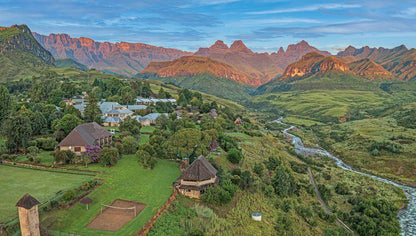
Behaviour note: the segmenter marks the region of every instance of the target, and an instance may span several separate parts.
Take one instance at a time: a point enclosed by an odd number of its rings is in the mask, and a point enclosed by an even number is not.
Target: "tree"
[[[0,123],[6,119],[7,119],[12,110],[12,97],[6,87],[2,85],[0,85]]]
[[[42,130],[46,128],[47,128],[47,121],[43,115],[42,113],[37,111],[38,112],[31,112],[29,116],[31,121],[32,133],[33,135],[37,135],[41,134]]]
[[[17,152],[21,148],[26,148],[30,137],[32,135],[32,131],[30,119],[24,112],[25,109],[22,109],[14,114],[10,115],[12,116],[7,120],[6,120],[3,126],[3,131],[7,138],[6,145],[10,152],[11,151]]]
[[[144,150],[138,150],[135,155],[138,159],[139,165],[140,163],[143,167],[144,168],[148,168],[153,169],[157,162],[156,158],[152,157],[153,156],[146,151]]]
[[[275,175],[273,179],[272,180],[272,185],[274,188],[277,195],[281,197],[285,197],[293,195],[297,190],[298,186],[292,172],[287,166],[283,165],[278,165],[275,170]]]
[[[160,89],[158,93],[158,98],[163,99],[167,98],[166,95],[166,93],[163,88],[164,87],[160,87]]]
[[[104,147],[101,153],[101,158],[100,163],[104,166],[112,166],[116,165],[119,159],[119,153],[117,149],[115,148]]]
[[[126,86],[121,88],[120,89],[119,93],[124,103],[125,102],[127,105],[128,108],[128,104],[132,102],[134,100],[135,96],[134,92],[131,88],[130,86]]]
[[[60,119],[55,121],[52,126],[55,132],[55,137],[56,135],[57,140],[61,140],[65,137],[77,126],[83,122],[79,119],[79,118],[74,115],[70,114],[66,114]]]
[[[133,135],[137,135],[140,134],[141,124],[135,119],[128,116],[129,117],[126,117],[120,125],[119,127],[120,131],[125,132],[127,132]]]
[[[95,122],[100,123],[102,122],[101,117],[101,111],[98,105],[99,100],[98,99],[93,91],[91,92],[90,92],[86,100],[86,105],[84,113],[84,118],[86,122]]]
[[[134,154],[137,150],[137,142],[135,138],[131,136],[127,136],[122,139],[123,150],[123,154]]]
[[[243,157],[243,156],[240,150],[235,148],[233,148],[229,151],[228,151],[227,155],[227,159],[232,163],[236,164],[240,163],[240,162]]]
[[[168,139],[167,146],[168,152],[171,158],[182,158],[189,157],[192,155],[196,156],[203,155],[207,155],[208,153],[207,149],[211,143],[212,137],[210,134],[204,131],[201,131],[195,128],[183,128],[178,131]]]

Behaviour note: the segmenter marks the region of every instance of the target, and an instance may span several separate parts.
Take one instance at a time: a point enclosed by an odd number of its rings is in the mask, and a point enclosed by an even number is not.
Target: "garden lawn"
[[[140,132],[143,133],[153,133],[153,132],[156,128],[152,126],[142,126]]]
[[[0,222],[9,220],[11,218],[17,217],[17,210],[15,206],[16,203],[24,194],[29,193],[41,202],[45,201],[55,196],[56,192],[73,188],[80,186],[82,182],[89,181],[92,177],[83,175],[69,174],[36,170],[0,165]]]
[[[181,173],[176,163],[163,160],[159,160],[154,170],[144,169],[138,164],[137,159],[134,155],[125,155],[117,164],[116,166],[108,169],[101,177],[105,179],[103,185],[92,192],[89,196],[93,201],[87,211],[85,205],[78,203],[68,210],[55,210],[46,214],[41,216],[41,223],[49,229],[67,233],[72,233],[84,235],[132,235],[136,234],[167,200],[173,191],[173,183]],[[146,204],[145,209],[133,220],[125,225],[116,232],[110,232],[84,228],[96,215],[100,213],[101,204],[110,204],[114,199],[134,200]]]

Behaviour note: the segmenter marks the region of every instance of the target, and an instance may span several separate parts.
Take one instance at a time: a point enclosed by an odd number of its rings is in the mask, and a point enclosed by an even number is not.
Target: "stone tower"
[[[26,194],[16,203],[16,207],[18,207],[19,219],[20,223],[21,235],[24,236],[40,236],[38,206],[40,202],[30,195]]]

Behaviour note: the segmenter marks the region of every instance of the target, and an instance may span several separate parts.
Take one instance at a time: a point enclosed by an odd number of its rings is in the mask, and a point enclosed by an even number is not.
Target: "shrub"
[[[232,163],[237,164],[240,162],[243,157],[243,156],[240,150],[235,148],[233,148],[229,151],[228,151],[227,155],[227,159]]]
[[[264,165],[260,163],[256,163],[253,168],[253,172],[257,174],[259,177],[263,176],[264,166]]]
[[[48,151],[54,150],[57,144],[58,144],[56,140],[53,138],[50,137],[46,138],[40,138],[36,139],[36,143],[37,147],[42,149]]]
[[[144,168],[148,168],[153,169],[157,162],[156,158],[155,158],[150,154],[146,151],[141,149],[137,151],[136,154],[135,154],[138,159],[139,165],[140,163],[143,167]]]
[[[127,136],[122,139],[123,151],[122,153],[125,154],[134,154],[137,150],[137,143],[135,138],[131,136]]]
[[[350,194],[348,185],[344,182],[338,182],[335,187],[335,192],[338,194],[342,195],[346,195]]]
[[[101,152],[101,158],[100,163],[104,166],[112,166],[116,165],[119,159],[119,153],[117,149],[115,148],[111,148],[105,147]]]
[[[62,197],[62,201],[65,203],[68,203],[72,201],[77,198],[77,196],[75,190],[68,190],[67,193],[66,191]]]
[[[66,164],[75,163],[76,158],[76,154],[73,152],[69,150],[61,150],[63,151],[58,150],[53,153],[54,159],[57,163]]]
[[[212,204],[216,205],[225,204],[229,203],[232,199],[232,197],[228,191],[217,185],[216,186],[210,187],[205,189],[205,191],[202,195],[201,197],[201,201]]]

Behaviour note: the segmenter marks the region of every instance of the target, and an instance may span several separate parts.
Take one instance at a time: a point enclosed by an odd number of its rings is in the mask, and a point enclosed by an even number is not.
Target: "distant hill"
[[[354,61],[361,60],[367,58],[381,65],[385,69],[390,72],[396,77],[406,81],[415,80],[416,78],[416,49],[408,49],[403,45],[391,49],[381,48],[371,48],[367,46],[358,49],[352,46],[347,47],[344,51],[339,52],[337,55],[338,57],[345,58],[350,61]]]
[[[327,56],[314,52],[310,52],[297,61],[289,65],[281,76],[263,85],[258,87],[254,94],[259,94],[279,92],[283,92],[293,90],[337,89],[366,90],[371,90],[378,88],[379,84],[370,82],[370,80],[382,81],[394,79],[396,77],[386,70],[380,65],[369,59],[365,59],[347,64],[341,57]]]
[[[66,34],[50,34],[49,36],[33,33],[38,42],[44,46],[48,50],[57,58],[70,58],[88,67],[116,74],[131,76],[136,74],[145,68],[151,61],[163,61],[176,59],[182,56],[191,55],[192,53],[179,50],[153,46],[141,43],[135,43],[121,42],[117,43],[101,42],[97,42],[89,38],[82,37],[78,38],[73,38]]]
[[[31,76],[37,74],[54,66],[55,60],[51,53],[43,48],[32,35],[30,29],[25,25],[14,25],[10,27],[0,27],[0,80],[2,81]]]
[[[348,66],[341,60],[333,56],[325,56],[319,53],[315,52],[310,52],[302,57],[301,59],[289,65],[285,70],[281,79],[297,77],[309,76],[318,73],[324,73],[329,71],[333,71],[350,72]]]
[[[86,66],[73,60],[74,59],[65,58],[67,59],[56,59],[55,63],[56,67],[61,68],[72,68],[77,69],[82,71],[86,71],[89,69]]]
[[[231,66],[227,64],[210,58],[195,56],[186,56],[172,61],[156,62],[152,62],[140,73],[144,74],[147,73],[156,74],[161,77],[192,76],[205,73],[210,74],[216,77],[231,80],[236,82],[240,84],[244,84],[249,85],[253,84],[250,77],[247,76],[243,73],[235,69]]]
[[[234,41],[230,47],[220,40],[218,40],[213,45],[208,48],[200,48],[194,55],[212,58],[226,63],[232,66],[236,69],[244,73],[253,79],[251,85],[258,86],[267,82],[283,72],[287,65],[299,59],[305,54],[309,52],[317,52],[326,55],[331,55],[327,52],[322,51],[310,46],[305,40],[297,44],[289,45],[285,53],[282,47],[277,53],[267,54],[269,53],[258,53],[254,52],[248,48],[246,46],[241,40]]]
[[[395,77],[392,74],[380,65],[371,60],[371,59],[366,58],[361,60],[353,62],[349,64],[348,65],[351,70],[354,73],[360,76],[371,79],[382,78],[386,78],[386,79]]]

